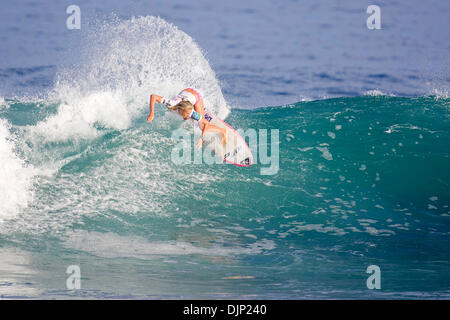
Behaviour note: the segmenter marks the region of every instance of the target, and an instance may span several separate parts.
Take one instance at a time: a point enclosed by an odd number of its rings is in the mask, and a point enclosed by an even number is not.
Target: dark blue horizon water
[[[0,13],[0,298],[49,299],[404,299],[449,299],[450,295],[450,176],[449,25],[449,1],[228,1],[224,2],[198,1],[19,1],[5,0]],[[194,164],[176,165],[170,160],[177,140],[171,137],[182,121],[158,106],[153,124],[146,123],[149,93],[169,95],[191,86],[202,90],[208,110],[223,117],[235,128],[269,133],[253,151],[257,163],[249,168],[221,165]],[[65,9],[73,3],[81,7],[81,30],[67,30]],[[367,7],[372,4],[381,6],[381,30],[366,29]],[[366,269],[373,264],[381,269],[381,289],[368,290]],[[69,290],[66,284],[69,265],[81,268],[81,290]],[[279,168],[270,174],[262,174],[270,165],[261,161],[264,150],[272,154],[279,148]]]
[[[65,9],[73,3],[69,1],[7,1],[3,2],[0,22],[2,58],[0,62],[1,78],[0,95],[10,97],[30,91],[38,95],[46,88],[51,87],[58,67],[77,61],[77,47],[81,36],[94,21],[111,18],[112,12],[122,20],[135,16],[158,16],[173,24],[193,38],[197,42],[216,73],[227,101],[235,107],[256,107],[294,103],[302,100],[328,97],[361,95],[371,90],[403,96],[417,96],[448,93],[449,81],[450,6],[448,1],[434,0],[430,2],[412,1],[285,1],[281,2],[263,1],[230,1],[213,4],[209,1],[110,1],[106,4],[100,1],[77,1],[82,13],[81,30],[67,30]],[[371,3],[381,7],[381,30],[369,30],[366,26],[366,9]]]

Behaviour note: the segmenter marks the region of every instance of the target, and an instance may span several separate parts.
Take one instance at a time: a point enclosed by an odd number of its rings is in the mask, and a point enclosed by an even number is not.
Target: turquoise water
[[[20,171],[32,170],[29,203],[3,219],[0,230],[2,280],[0,290],[5,297],[164,298],[287,298],[449,298],[449,234],[450,200],[449,183],[450,99],[434,97],[403,98],[379,95],[300,102],[291,105],[245,110],[233,109],[227,119],[233,127],[245,129],[279,129],[279,171],[272,175],[261,175],[261,168],[268,166],[258,163],[249,168],[218,164],[176,165],[169,158],[176,142],[170,134],[181,122],[160,111],[153,125],[146,124],[144,111],[125,129],[111,129],[95,123],[95,136],[70,136],[60,141],[33,131],[58,109],[58,103],[27,103],[6,100],[0,116],[9,122],[11,135],[5,141],[16,141],[15,151],[23,160]],[[71,291],[66,288],[66,267],[77,264],[81,271],[81,290]],[[368,290],[366,267],[377,264],[381,270],[381,290]]]

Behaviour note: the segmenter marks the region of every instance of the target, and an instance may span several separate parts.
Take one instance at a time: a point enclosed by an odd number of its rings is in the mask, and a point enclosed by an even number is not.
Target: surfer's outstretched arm
[[[155,102],[161,103],[162,99],[162,97],[154,94],[153,93],[150,97],[150,112],[147,118],[147,120],[150,124],[151,123],[154,117],[154,106]]]

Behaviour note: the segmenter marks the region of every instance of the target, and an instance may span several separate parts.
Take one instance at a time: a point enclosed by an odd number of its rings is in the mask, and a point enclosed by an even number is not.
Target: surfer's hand
[[[200,137],[196,145],[197,150],[198,148],[199,150],[202,146],[203,139],[201,138]]]
[[[147,118],[147,122],[151,123],[154,118],[154,114],[149,114],[149,116]]]

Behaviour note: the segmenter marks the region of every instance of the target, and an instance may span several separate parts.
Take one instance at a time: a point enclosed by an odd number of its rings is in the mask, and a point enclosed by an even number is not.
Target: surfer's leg
[[[225,144],[227,140],[226,137],[226,130],[225,128],[221,128],[216,126],[209,123],[207,123],[206,131],[210,131],[219,132],[222,134],[222,143]]]

